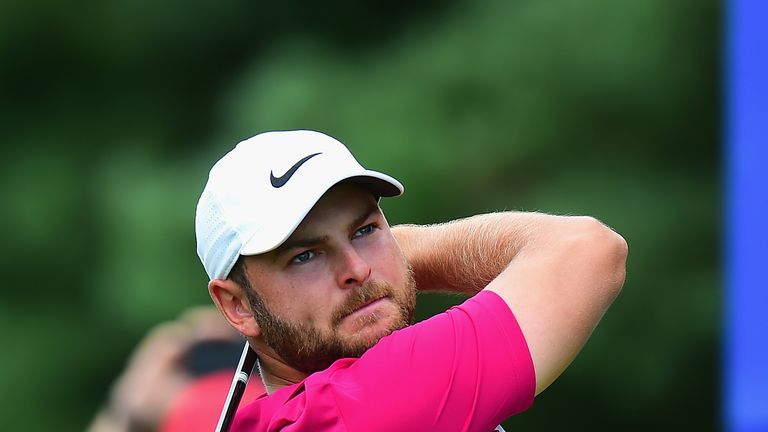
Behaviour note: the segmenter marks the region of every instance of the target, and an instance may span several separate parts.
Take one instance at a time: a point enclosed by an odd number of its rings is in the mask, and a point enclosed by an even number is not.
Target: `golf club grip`
[[[228,396],[222,411],[218,424],[216,428],[216,432],[226,432],[228,431],[246,387],[249,378],[256,361],[257,357],[255,353],[246,342],[238,364],[237,370],[233,379]]]

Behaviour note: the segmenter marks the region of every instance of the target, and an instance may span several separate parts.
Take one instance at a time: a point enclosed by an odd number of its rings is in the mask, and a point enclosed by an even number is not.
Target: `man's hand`
[[[623,285],[627,252],[627,245],[623,238],[593,218],[552,216],[538,213],[507,212],[481,215],[444,224],[425,226],[404,225],[393,228],[393,232],[413,269],[418,289],[473,293],[485,289],[495,292],[510,306],[526,338],[536,371],[537,394],[550,385],[571,362]]]
[[[183,364],[184,355],[195,343],[206,340],[231,340],[240,342],[241,338],[226,322],[212,306],[201,306],[189,309],[177,320],[163,323],[152,329],[136,348],[130,358],[126,368],[113,385],[110,397],[105,407],[98,412],[88,429],[89,432],[121,432],[139,430],[157,430],[175,399],[185,387],[191,383],[194,379],[185,368]]]

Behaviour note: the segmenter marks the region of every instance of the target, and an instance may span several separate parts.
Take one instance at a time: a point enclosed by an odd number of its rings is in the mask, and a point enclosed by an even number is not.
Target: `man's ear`
[[[260,329],[254,318],[247,298],[241,287],[236,283],[229,279],[214,279],[209,282],[208,289],[210,295],[217,307],[231,326],[247,337],[258,337],[260,334]]]

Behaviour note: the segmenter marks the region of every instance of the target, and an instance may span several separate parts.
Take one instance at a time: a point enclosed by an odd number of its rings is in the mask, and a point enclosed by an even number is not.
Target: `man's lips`
[[[354,315],[367,312],[374,309],[386,299],[388,298],[388,296],[384,296],[373,300],[355,309],[348,314],[343,317],[345,318]]]

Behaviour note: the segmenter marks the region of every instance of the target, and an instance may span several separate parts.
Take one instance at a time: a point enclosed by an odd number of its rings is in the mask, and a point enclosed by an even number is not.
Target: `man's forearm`
[[[446,291],[450,292],[475,293],[484,288],[504,269],[523,247],[542,237],[541,233],[559,217],[536,213],[510,212],[502,212],[479,215],[442,224],[420,226],[416,225],[401,225],[391,228],[413,270],[418,290],[423,291]]]
[[[412,267],[418,290],[441,290],[472,293],[485,289],[495,292],[503,299],[514,313],[527,341],[536,372],[537,394],[553,382],[575,357],[613,300],[618,294],[624,281],[628,246],[622,237],[593,218],[554,216],[535,213],[498,213],[474,217],[436,226],[403,226],[392,229]]]

